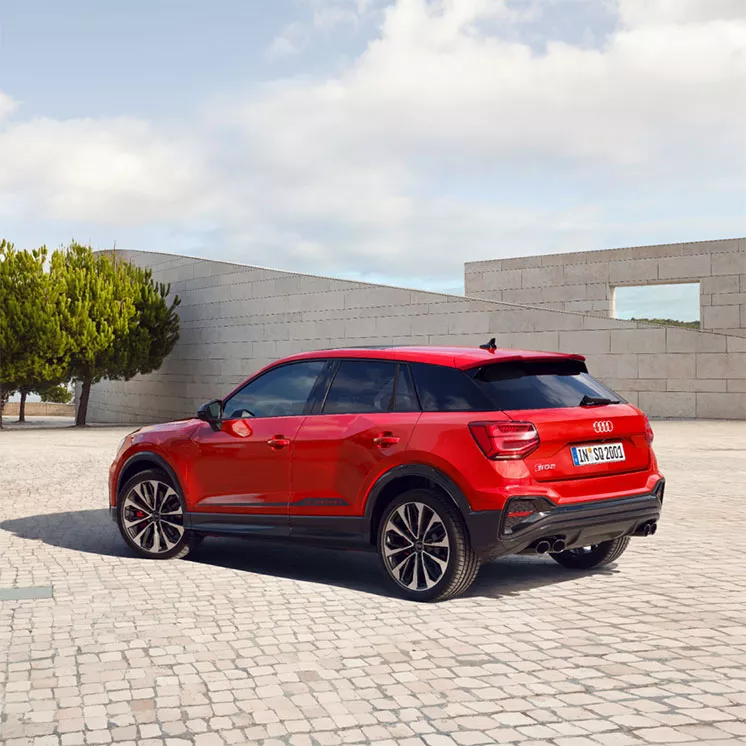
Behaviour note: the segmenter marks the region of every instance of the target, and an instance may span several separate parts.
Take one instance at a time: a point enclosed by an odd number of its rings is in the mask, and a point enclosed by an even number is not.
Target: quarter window
[[[414,389],[414,386],[408,364],[400,364],[398,374],[396,390],[396,399],[394,407],[394,411],[399,412],[406,412],[419,411],[419,406]]]
[[[299,415],[304,413],[308,400],[318,377],[326,363],[323,359],[285,365],[272,369],[250,382],[238,392],[224,402],[225,419],[236,419],[246,417],[273,417]]]
[[[468,376],[462,371],[456,368],[422,363],[415,363],[411,366],[418,395],[423,411],[487,411],[493,408],[489,401]]]

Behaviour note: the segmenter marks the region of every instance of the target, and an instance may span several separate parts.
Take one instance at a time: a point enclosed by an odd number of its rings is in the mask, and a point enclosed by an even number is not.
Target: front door
[[[207,423],[203,423],[194,437],[199,449],[198,456],[193,468],[193,488],[197,496],[195,510],[202,512],[287,514],[290,488],[290,447],[302,424],[303,416],[280,417],[233,419],[224,420],[221,430],[214,432]]]
[[[264,515],[277,518],[276,523],[286,526],[290,496],[290,464],[294,442],[305,418],[306,407],[317,378],[325,365],[325,361],[311,360],[277,366],[253,379],[223,402],[223,422],[220,430],[216,432],[205,422],[192,437],[199,451],[192,468],[192,490],[196,512],[235,515]]]

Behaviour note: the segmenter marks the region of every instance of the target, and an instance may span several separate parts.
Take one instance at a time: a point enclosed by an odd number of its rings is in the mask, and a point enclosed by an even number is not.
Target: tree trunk
[[[81,427],[86,425],[87,412],[90,392],[92,384],[90,380],[83,380],[81,387],[81,395],[78,404],[78,408],[76,416],[76,426]]]
[[[19,412],[18,423],[25,423],[25,408],[27,395],[27,391],[21,390],[20,394],[21,396],[19,408]]]
[[[4,392],[3,387],[4,386],[0,385],[0,430],[4,429],[3,428],[3,424],[2,413],[5,403]]]

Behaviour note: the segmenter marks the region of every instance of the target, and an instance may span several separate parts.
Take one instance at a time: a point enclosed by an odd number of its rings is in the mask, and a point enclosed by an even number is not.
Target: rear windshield
[[[495,409],[505,411],[515,410],[578,407],[584,397],[605,398],[615,402],[624,401],[621,397],[588,374],[585,364],[580,361],[562,360],[558,361],[533,361],[494,363],[469,372],[477,386],[488,398]]]

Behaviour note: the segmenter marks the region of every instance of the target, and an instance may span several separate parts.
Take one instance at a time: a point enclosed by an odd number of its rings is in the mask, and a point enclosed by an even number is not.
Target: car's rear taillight
[[[654,434],[648,418],[646,415],[643,415],[644,419],[645,431],[645,435],[646,441],[648,445],[652,445],[654,438]]]
[[[469,424],[470,431],[476,442],[484,454],[490,459],[522,459],[538,448],[539,444],[539,436],[535,426],[531,423],[525,422],[474,422]]]

